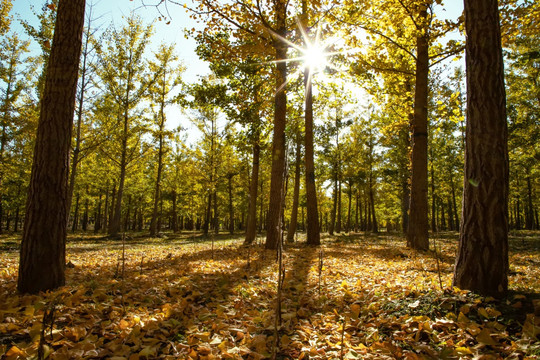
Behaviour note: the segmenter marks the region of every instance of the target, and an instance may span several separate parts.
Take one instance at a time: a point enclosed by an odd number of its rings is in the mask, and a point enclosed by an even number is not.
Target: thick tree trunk
[[[281,227],[281,218],[283,206],[283,201],[285,157],[285,135],[287,103],[286,87],[287,79],[287,65],[283,60],[287,58],[287,45],[280,39],[274,39],[274,46],[276,53],[277,68],[276,77],[276,93],[275,98],[273,140],[272,153],[272,162],[270,192],[270,198],[267,221],[267,235],[265,248],[276,250],[280,241]],[[286,19],[287,17],[287,7],[288,1],[282,0],[275,0],[275,6],[276,22],[279,36],[285,37],[287,29]]]
[[[409,222],[407,236],[407,245],[414,249],[421,250],[425,250],[429,249],[428,228],[429,230],[428,213],[428,129],[427,123],[428,111],[428,86],[429,64],[429,41],[427,31],[429,25],[425,24],[422,28],[423,33],[417,36],[416,75],[414,116],[412,125],[411,186],[409,213]],[[427,23],[427,9],[422,9],[417,21],[423,23]]]
[[[467,93],[467,115],[462,225],[460,232],[460,241],[455,265],[454,285],[462,289],[466,289],[486,295],[501,296],[507,292],[509,264],[508,257],[508,190],[509,172],[507,141],[508,136],[507,129],[503,61],[500,32],[498,4],[497,0],[464,0],[467,40],[466,47]]]
[[[300,183],[300,179],[301,171],[300,173],[301,151],[301,144],[300,137],[298,134],[297,139],[296,148],[295,171],[295,175],[293,191],[293,202],[291,210],[291,214],[289,226],[287,234],[287,242],[291,243],[294,242],[294,238],[297,230],[298,210],[299,203]]]
[[[248,220],[245,241],[243,243],[247,245],[252,244],[256,237],[257,227],[257,201],[259,181],[259,170],[260,152],[259,133],[257,132],[253,145],[252,176],[251,174],[250,192],[249,201]],[[261,202],[262,200],[262,181],[261,183]],[[260,221],[262,221],[262,203],[261,206],[261,217]]]
[[[68,207],[67,209],[69,158],[80,53],[84,20],[85,0],[59,0],[57,16],[53,40],[47,70],[36,139],[21,247],[18,282],[18,290],[23,293],[35,293],[56,288],[65,284],[65,250]]]

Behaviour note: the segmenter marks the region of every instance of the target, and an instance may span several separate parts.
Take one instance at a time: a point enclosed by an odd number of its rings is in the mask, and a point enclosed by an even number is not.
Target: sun
[[[326,67],[328,65],[327,58],[329,54],[326,51],[326,47],[319,43],[312,43],[314,44],[309,44],[304,48],[301,49],[302,55],[302,60],[305,68],[306,68],[312,73],[323,71]]]

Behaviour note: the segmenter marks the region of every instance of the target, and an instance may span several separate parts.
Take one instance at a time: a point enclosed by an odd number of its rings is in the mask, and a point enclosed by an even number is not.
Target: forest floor
[[[56,291],[38,295],[16,295],[19,237],[4,235],[0,237],[0,359],[36,358],[40,347],[44,358],[55,359],[265,359],[274,356],[279,359],[540,359],[540,232],[518,232],[510,237],[510,294],[500,301],[450,287],[457,242],[457,233],[440,233],[435,236],[438,252],[417,253],[406,248],[404,239],[397,234],[324,236],[321,248],[306,247],[302,242],[286,246],[283,259],[285,272],[282,294],[282,322],[277,334],[275,326],[278,268],[275,252],[265,251],[261,246],[243,247],[241,234],[234,236],[221,234],[207,239],[197,234],[187,233],[152,239],[132,233],[125,242],[82,234],[70,235],[67,248],[67,286]]]

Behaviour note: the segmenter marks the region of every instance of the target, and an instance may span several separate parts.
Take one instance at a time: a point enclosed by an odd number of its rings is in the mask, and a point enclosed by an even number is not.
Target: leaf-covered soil
[[[3,235],[0,240],[0,359],[37,358],[40,347],[44,359],[261,359],[274,357],[283,359],[540,359],[540,233],[521,232],[511,237],[510,272],[510,295],[504,299],[485,298],[450,287],[458,235],[454,233],[438,234],[436,238],[438,252],[416,253],[406,248],[403,238],[393,235],[370,235],[358,234],[324,238],[322,248],[311,248],[299,243],[286,246],[284,254],[284,274],[282,294],[282,322],[277,332],[275,327],[278,269],[275,252],[263,250],[262,246],[243,247],[240,235],[234,237],[219,235],[213,241],[187,234],[150,239],[133,235],[124,242],[83,235],[69,238],[67,255],[67,286],[57,291],[38,295],[17,295],[16,286],[19,239]]]

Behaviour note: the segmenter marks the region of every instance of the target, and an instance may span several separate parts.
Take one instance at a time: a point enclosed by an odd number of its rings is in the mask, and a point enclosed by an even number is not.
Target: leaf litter
[[[118,360],[163,359],[266,359],[274,356],[279,359],[536,359],[540,357],[540,261],[538,233],[530,233],[511,238],[510,271],[510,293],[507,298],[498,300],[450,287],[457,241],[456,234],[444,233],[437,237],[439,268],[434,252],[418,253],[406,248],[403,239],[396,236],[346,235],[325,238],[321,249],[308,247],[300,243],[287,246],[284,254],[285,276],[283,281],[282,322],[276,340],[275,324],[277,266],[275,253],[258,246],[243,247],[241,238],[220,237],[213,247],[208,240],[191,238],[187,235],[162,239],[134,238],[126,241],[124,259],[121,242],[88,236],[70,239],[67,251],[67,286],[56,291],[33,295],[16,295],[18,253],[13,238],[1,237],[0,260],[3,266],[0,270],[0,359],[109,359]]]

